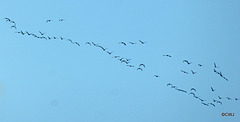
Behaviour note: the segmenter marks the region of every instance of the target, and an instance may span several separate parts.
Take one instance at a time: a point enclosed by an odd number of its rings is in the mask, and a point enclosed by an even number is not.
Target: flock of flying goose
[[[207,106],[211,106],[215,107],[218,104],[222,105],[222,100],[225,98],[227,99],[225,100],[233,100],[237,101],[240,100],[239,98],[238,98],[223,97],[219,95],[218,98],[214,99],[212,99],[212,102],[205,99],[204,99],[196,94],[197,90],[195,88],[191,88],[189,91],[182,89],[178,88],[178,87],[173,85],[170,83],[167,84],[167,86],[179,92],[181,92],[190,95],[201,102],[203,105]],[[85,45],[92,46],[100,49],[105,52],[113,58],[115,59],[126,66],[130,68],[136,68],[137,71],[144,71],[146,65],[142,63],[137,65],[132,64],[132,59],[123,57],[118,55],[114,55],[114,52],[103,46],[94,42],[85,42]],[[40,31],[39,30],[39,34],[29,33],[31,32],[26,31],[18,30],[15,22],[8,18],[3,18],[5,21],[10,23],[12,25],[9,27],[15,29],[16,33],[23,35],[31,36],[39,39],[52,40],[64,40],[69,42],[77,46],[79,46],[81,45],[77,42],[67,38],[65,38],[61,36],[48,36],[44,33]],[[216,63],[213,64],[214,72],[215,73],[217,74],[225,80],[228,81],[228,79],[220,72],[222,71],[217,71],[217,69],[221,68],[217,66]],[[126,46],[129,44],[134,45],[139,43],[140,44],[145,44],[146,42],[139,40],[137,41],[139,42],[119,42],[120,45]],[[193,63],[187,60],[183,60],[183,63],[187,63],[185,64],[190,65]],[[189,72],[182,70],[180,71],[185,74],[189,74]],[[172,56],[168,54],[162,56],[172,58]],[[216,90],[212,87],[210,88],[211,92],[214,92]],[[159,78],[159,75],[156,74],[152,75],[156,78]],[[191,74],[195,74],[198,72],[191,70]],[[203,67],[203,65],[201,64],[196,64],[200,67]],[[52,22],[52,20],[47,20],[46,23]],[[66,19],[60,19],[57,21],[63,21]]]

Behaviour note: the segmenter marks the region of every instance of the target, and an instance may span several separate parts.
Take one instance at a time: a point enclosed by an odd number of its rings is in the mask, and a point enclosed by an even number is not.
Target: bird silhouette
[[[142,44],[143,44],[147,43],[140,40],[138,41]]]
[[[189,95],[193,94],[191,95],[195,96],[195,93],[191,92],[190,91]]]
[[[233,100],[231,98],[227,97],[225,97],[229,100]]]
[[[74,42],[70,39],[66,39],[70,42],[72,43]]]
[[[167,86],[172,85],[171,83],[168,83]]]
[[[186,60],[183,60],[184,63],[185,61],[188,65],[192,63]]]
[[[186,93],[188,92],[182,89],[177,89],[177,90],[182,92]]]
[[[191,88],[191,91],[195,91],[196,93],[196,89],[195,88]]]
[[[133,42],[132,42],[128,42],[131,44],[137,44]]]
[[[215,68],[214,71],[216,73],[218,73]]]
[[[223,99],[219,96],[218,97],[219,99]]]
[[[129,67],[135,67],[132,65],[125,65]]]
[[[104,51],[108,48],[105,48],[101,46],[98,46]]]
[[[235,98],[235,100],[240,100],[237,98]]]
[[[170,55],[162,55],[168,57],[173,57]]]
[[[125,60],[121,60],[121,63],[123,63],[123,62],[127,64],[130,63]]]
[[[222,102],[220,101],[218,101],[216,102],[222,105]]]
[[[91,43],[89,42],[84,43],[87,44],[91,46]]]
[[[210,106],[206,103],[204,103],[202,102],[203,105]]]
[[[93,46],[99,46],[93,42],[92,41]]]
[[[107,51],[107,52],[110,56],[113,52],[111,52]]]
[[[10,22],[11,20],[8,18],[2,18],[6,20],[6,22]]]
[[[46,20],[46,23],[53,21],[49,19],[50,20]]]
[[[13,26],[9,27],[12,28],[17,29],[15,25]]]
[[[227,81],[229,80],[225,77],[222,78],[225,79]]]
[[[215,62],[214,64],[214,68],[221,68],[217,66]]]
[[[129,61],[133,59],[131,59],[126,59],[126,61]]]
[[[160,75],[155,75],[153,76],[158,78],[159,76]]]
[[[211,103],[209,104],[215,107],[215,104]]]
[[[42,35],[43,35],[46,34],[41,32],[41,31],[38,32]]]
[[[211,87],[211,91],[214,92],[216,90],[212,88],[214,87]]]
[[[81,45],[77,42],[73,42],[77,45],[79,46]]]
[[[59,21],[64,21],[66,19],[59,19]]]
[[[187,74],[189,73],[183,70],[180,71],[186,74]]]
[[[192,70],[191,69],[192,74],[196,74],[198,72],[195,72]]]
[[[26,33],[27,35],[31,35],[27,30]]]
[[[143,71],[143,69],[141,68],[137,68],[137,70],[139,70]]]
[[[202,67],[204,65],[198,64],[198,66]]]
[[[111,58],[117,58],[121,56],[119,56],[114,56]]]
[[[125,47],[126,45],[126,43],[124,42],[119,42],[119,43],[124,45]]]
[[[203,102],[204,101],[206,101],[200,98],[198,98],[199,100]]]
[[[145,65],[144,64],[140,64],[139,67],[143,66],[145,69]]]
[[[118,59],[118,60],[122,61],[124,58],[122,58]]]

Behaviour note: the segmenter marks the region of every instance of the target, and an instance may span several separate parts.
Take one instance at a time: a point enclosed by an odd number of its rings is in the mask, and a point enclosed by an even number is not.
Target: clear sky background
[[[1,35],[0,44],[0,122],[7,122],[178,122],[225,122],[229,121],[236,122],[240,120],[240,100],[237,101],[233,98],[240,98],[240,56],[240,1],[236,0],[203,0],[199,1],[185,0],[149,0],[132,1],[128,0],[117,0],[111,1],[101,0],[43,0],[39,1],[21,0],[13,0],[9,1],[2,1],[0,5],[0,31]],[[22,30],[30,32],[40,36],[39,31],[47,33],[44,35],[68,38],[79,43],[80,47],[66,40],[54,39],[50,40],[40,39],[15,33]],[[222,97],[222,105],[218,104],[214,107],[203,105],[200,101],[188,94],[191,88],[196,88],[196,95],[211,103],[214,99],[218,100],[218,96]],[[116,55],[131,59],[131,64],[137,67],[131,68],[113,58]],[[95,46],[84,45],[89,41],[101,45],[109,50],[114,52],[110,55]],[[212,71],[214,62],[221,68],[218,68],[229,81],[225,80]],[[12,24],[4,20],[5,16],[16,22],[17,30],[10,28]],[[166,85],[170,83],[187,91],[187,94],[176,90]],[[224,112],[234,113],[235,117],[224,117],[220,115]],[[142,72],[136,69],[141,62],[146,65]],[[191,61],[190,66],[183,62],[184,58]],[[122,41],[127,42],[127,47],[118,43]],[[129,45],[128,41],[138,42],[134,45]],[[170,54],[172,58],[164,57],[163,54]],[[183,74],[181,70],[188,71],[190,74]],[[137,40],[148,42],[142,45]],[[192,70],[197,71],[194,75],[189,72]],[[58,19],[66,19],[60,23]],[[227,101],[226,96],[233,99]],[[49,18],[52,22],[46,23]],[[202,68],[196,65],[203,64]],[[154,77],[155,74],[160,76],[158,78]],[[216,91],[211,91],[212,86]]]

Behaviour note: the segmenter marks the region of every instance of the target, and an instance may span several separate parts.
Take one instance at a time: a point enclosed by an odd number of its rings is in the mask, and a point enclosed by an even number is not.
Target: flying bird
[[[192,63],[186,60],[183,60],[184,63],[185,61],[188,65]]]
[[[211,103],[209,104],[215,107],[215,104]]]
[[[140,40],[138,41],[142,44],[143,44],[147,43]]]
[[[223,99],[219,96],[218,97],[219,99]]]
[[[197,100],[199,97],[195,96],[194,96]]]
[[[202,102],[203,105],[210,106],[206,103],[204,103]]]
[[[214,71],[216,73],[218,73],[215,68]]]
[[[107,51],[107,52],[110,56],[113,52],[111,52]]]
[[[115,56],[111,58],[117,58],[121,56]]]
[[[105,48],[101,46],[98,46],[104,51],[108,48]]]
[[[145,69],[145,65],[144,64],[140,64],[139,67],[143,66]]]
[[[198,72],[195,72],[192,70],[191,69],[192,74],[196,74]]]
[[[173,57],[170,55],[162,55],[168,57]]]
[[[154,77],[159,77],[159,75],[154,75]]]
[[[229,100],[231,100],[231,98],[227,97],[225,97]]]
[[[196,93],[196,89],[195,88],[191,88],[191,91],[195,91]]]
[[[229,80],[225,77],[222,77],[227,81]]]
[[[143,71],[143,69],[141,68],[137,68],[137,70],[139,70]]]
[[[167,86],[172,85],[171,83],[168,83]]]
[[[89,42],[84,43],[87,44],[91,46],[91,43]]]
[[[50,20],[46,20],[46,23],[53,21],[49,19]]]
[[[132,42],[128,42],[131,44],[137,44],[133,42]]]
[[[13,21],[11,21],[9,22],[14,24],[14,26],[16,26],[16,23]]]
[[[65,38],[61,37],[59,38],[62,40]]]
[[[6,20],[6,22],[11,21],[9,18],[2,18]]]
[[[38,32],[42,35],[43,35],[46,34],[41,32],[41,31]]]
[[[216,102],[222,105],[222,102],[220,101],[218,101]]]
[[[194,97],[195,95],[195,93],[191,92],[190,91],[189,96],[191,93]]]
[[[237,98],[235,98],[235,100],[240,100]]]
[[[221,68],[217,66],[215,62],[214,64],[214,68]]]
[[[198,99],[203,102],[204,101],[206,101],[200,98]]]
[[[64,21],[66,19],[59,19],[59,21]]]
[[[76,44],[79,46],[81,45],[77,42],[73,42]]]
[[[186,74],[187,74],[189,73],[183,70],[180,71]]]
[[[130,61],[132,59],[126,59],[126,61]]]
[[[129,67],[135,67],[132,65],[125,65]]]
[[[31,35],[27,30],[26,33],[27,35]]]
[[[126,45],[126,43],[124,42],[119,42],[119,43],[124,45],[125,47]]]
[[[124,62],[127,64],[130,63],[125,60],[121,60],[121,63]]]
[[[122,58],[118,59],[118,60],[122,61],[124,58]]]
[[[66,39],[69,41],[72,43],[74,42],[70,39]]]
[[[15,25],[13,26],[10,27],[12,28],[17,29]]]
[[[214,92],[216,90],[212,88],[214,87],[211,87],[211,91]]]
[[[204,65],[198,64],[198,66],[202,67]]]
[[[93,46],[99,46],[93,42],[92,41]]]

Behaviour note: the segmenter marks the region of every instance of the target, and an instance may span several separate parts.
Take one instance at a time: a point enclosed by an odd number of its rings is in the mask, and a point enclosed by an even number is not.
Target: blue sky
[[[240,32],[240,2],[235,0],[231,1],[218,0],[210,1],[192,1],[188,0],[180,1],[175,0],[169,1],[142,1],[128,1],[124,0],[106,1],[79,1],[75,0],[67,1],[60,0],[22,1],[13,0],[1,2],[0,6],[1,10],[0,33],[1,33],[0,50],[1,61],[0,66],[0,122],[115,122],[154,122],[165,121],[174,122],[179,121],[194,122],[213,122],[240,121],[240,101],[233,98],[240,98],[239,58]],[[213,104],[213,99],[219,100],[218,96],[222,97],[222,105],[215,103],[216,107],[203,105],[200,101],[189,94],[192,87],[196,89],[195,95]],[[59,38],[47,40],[14,33],[23,30],[39,35],[39,31],[44,32],[46,36]],[[116,55],[131,59],[130,64],[136,66],[132,68],[111,57]],[[85,42],[93,42],[102,46],[108,51],[114,52],[110,55],[98,47],[86,45]],[[221,68],[215,68],[226,77],[228,82],[213,72],[214,62]],[[17,30],[10,28],[12,24],[4,20],[5,16],[16,22]],[[186,93],[180,92],[166,85],[170,83],[188,92]],[[235,117],[221,117],[222,112],[234,113]],[[143,63],[147,66],[142,71],[136,70],[138,65]],[[80,46],[71,43],[65,39],[70,39],[80,44]],[[189,65],[182,63],[185,59],[193,63]],[[123,41],[127,43],[127,47],[118,43]],[[148,42],[142,45],[138,40]],[[162,56],[168,53],[172,58]],[[181,70],[189,72],[189,74],[183,74]],[[129,41],[138,43],[132,46]],[[190,70],[198,72],[193,75]],[[53,22],[46,23],[49,18]],[[59,39],[60,36],[66,38],[63,40]],[[66,19],[60,23],[59,19]],[[211,91],[212,86],[216,91]],[[159,75],[158,79],[153,75]],[[229,96],[232,100],[226,100]],[[198,64],[204,65],[200,68]]]

